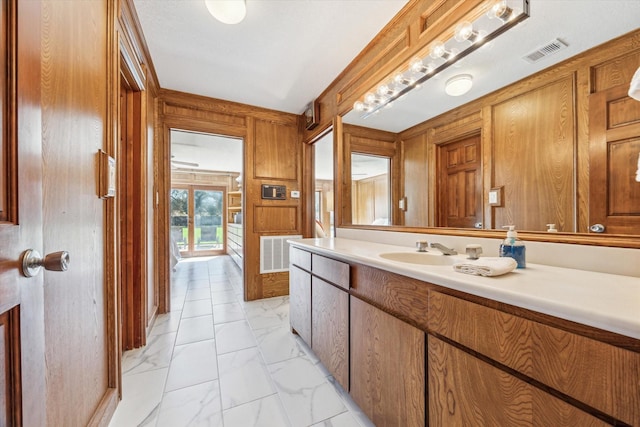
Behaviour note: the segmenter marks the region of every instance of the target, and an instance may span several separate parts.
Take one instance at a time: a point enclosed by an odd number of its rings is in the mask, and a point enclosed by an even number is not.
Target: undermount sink
[[[408,252],[395,252],[383,253],[379,255],[380,257],[388,260],[406,263],[425,265],[453,265],[456,260],[448,256],[439,255],[428,252]]]

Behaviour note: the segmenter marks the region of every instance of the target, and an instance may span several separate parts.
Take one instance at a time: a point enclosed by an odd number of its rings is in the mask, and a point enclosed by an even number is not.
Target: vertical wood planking
[[[107,85],[109,68],[107,57],[109,15],[107,1],[69,2],[46,0],[42,2],[42,77],[43,135],[44,253],[65,249],[71,253],[71,267],[64,273],[44,272],[46,357],[47,363],[47,425],[87,425],[110,388],[107,336],[107,321],[104,262],[104,202],[97,197],[95,153],[104,147],[108,103]]]

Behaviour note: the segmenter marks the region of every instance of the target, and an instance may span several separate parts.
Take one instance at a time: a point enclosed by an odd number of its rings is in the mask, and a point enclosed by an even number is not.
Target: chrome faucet
[[[455,249],[451,248],[447,248],[447,247],[439,243],[431,243],[430,246],[431,248],[435,248],[441,251],[443,255],[457,255],[458,253]]]

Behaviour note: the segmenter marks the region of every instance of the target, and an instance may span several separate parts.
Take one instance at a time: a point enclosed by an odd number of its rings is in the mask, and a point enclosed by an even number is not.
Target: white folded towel
[[[640,101],[640,68],[637,69],[631,81],[630,86],[628,93],[628,95],[632,98]]]
[[[453,269],[457,272],[474,275],[489,276],[496,276],[505,274],[511,272],[517,267],[517,263],[515,259],[508,257],[484,257],[477,260],[470,260],[454,264]]]

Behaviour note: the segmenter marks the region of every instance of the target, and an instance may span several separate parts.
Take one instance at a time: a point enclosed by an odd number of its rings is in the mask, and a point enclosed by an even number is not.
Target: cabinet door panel
[[[290,264],[289,278],[290,280],[290,320],[291,328],[309,345],[311,345],[311,275],[308,273]]]
[[[354,297],[350,297],[351,327],[350,333],[351,351],[350,363],[351,375],[350,393],[353,399],[376,426],[401,426],[405,427],[425,425],[425,334],[420,330]]]
[[[539,389],[432,336],[428,336],[428,363],[429,425],[450,427],[475,425],[516,426],[601,426],[609,425]]]
[[[344,389],[348,391],[349,383],[349,295],[336,287],[318,278],[312,277],[312,350],[327,369]]]

